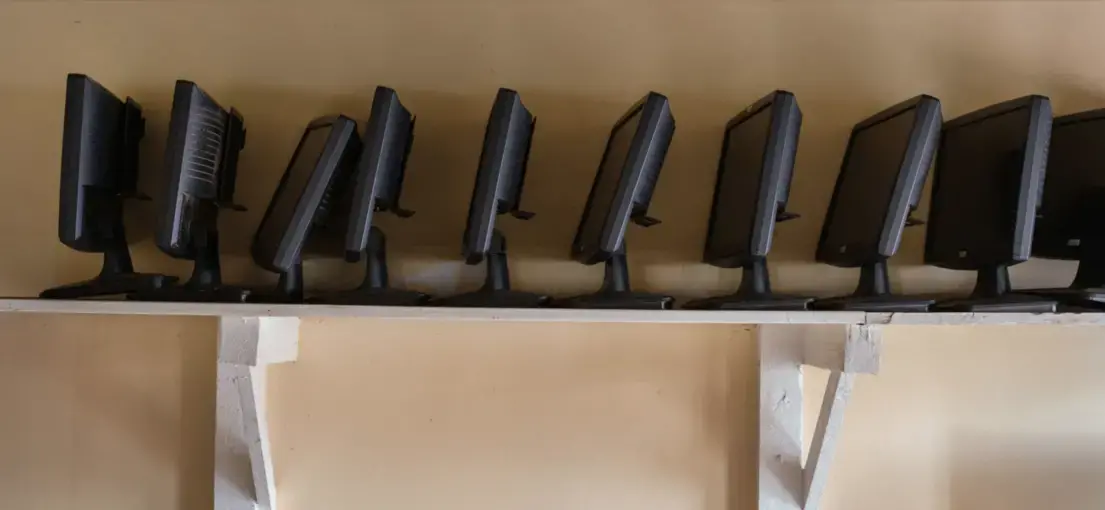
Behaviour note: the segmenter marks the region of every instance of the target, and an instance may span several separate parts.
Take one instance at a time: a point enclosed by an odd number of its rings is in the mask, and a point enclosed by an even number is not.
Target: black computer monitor
[[[1031,251],[1035,221],[1043,188],[1052,120],[1049,98],[1032,95],[993,105],[944,123],[937,159],[925,249],[925,263],[943,268],[978,271],[976,287],[970,298],[939,301],[933,309],[944,311],[1009,311],[1042,312],[1054,311],[1056,302],[1035,296],[1011,293],[1008,267],[1027,260]]]
[[[399,203],[407,160],[414,140],[415,117],[402,105],[395,90],[381,86],[376,89],[369,118],[362,141],[362,150],[352,177],[353,183],[346,187],[345,196],[340,201],[349,203],[348,218],[344,235],[344,251],[347,262],[358,262],[363,256],[366,261],[365,279],[358,288],[348,291],[325,294],[311,299],[312,302],[354,305],[416,306],[427,303],[431,296],[421,292],[390,287],[387,266],[385,234],[373,222],[374,212],[390,212],[402,218],[410,217],[414,213],[401,207]]]
[[[904,227],[921,223],[909,217],[917,206],[939,137],[941,117],[940,101],[933,97],[921,95],[891,107],[859,123],[853,128],[822,229],[816,255],[817,261],[839,267],[860,267],[860,282],[852,295],[818,300],[813,303],[814,309],[831,310],[902,311],[926,311],[932,303],[931,299],[892,295],[886,262],[898,251]]]
[[[497,93],[488,121],[462,243],[462,252],[466,263],[472,265],[486,261],[486,273],[484,285],[476,291],[438,300],[434,303],[442,306],[523,308],[546,306],[549,296],[510,289],[510,285],[505,236],[495,227],[498,215],[508,213],[519,219],[528,219],[534,215],[519,208],[529,153],[537,120],[523,104],[519,94],[513,90],[502,88]]]
[[[1105,220],[1105,174],[1105,108],[1054,118],[1048,157],[1047,174],[1039,214],[1036,219],[1032,254],[1038,257],[1079,261],[1077,272],[1070,286],[1063,288],[1026,290],[1021,292],[1047,296],[1069,306],[1088,306],[1100,308],[1105,304]]]
[[[247,289],[222,284],[219,255],[218,216],[220,208],[245,209],[233,203],[233,197],[239,152],[244,148],[245,132],[242,116],[234,109],[226,110],[194,83],[180,79],[175,85],[167,145],[165,154],[166,184],[162,195],[155,239],[158,248],[171,257],[194,261],[192,277],[184,284],[132,295],[131,299],[159,301],[244,302],[250,293]]]
[[[123,199],[139,197],[137,188],[139,143],[144,134],[144,121],[140,105],[128,96],[125,103],[94,80],[82,74],[70,74],[67,78],[63,135],[58,228],[59,239],[65,245],[77,251],[103,254],[103,264],[99,275],[89,280],[48,289],[40,293],[40,297],[54,299],[72,299],[123,294],[161,288],[175,279],[163,275],[134,273],[123,222]]]
[[[313,229],[327,226],[326,222],[339,215],[330,212],[337,205],[360,147],[355,120],[340,115],[315,119],[307,126],[258,227],[251,245],[252,258],[259,267],[280,274],[280,280],[275,293],[256,293],[251,300],[261,302],[303,302],[302,257]]]
[[[771,292],[766,258],[771,246],[774,224],[798,217],[785,211],[798,144],[802,115],[794,94],[780,90],[767,95],[730,120],[726,127],[718,168],[703,260],[717,267],[743,269],[741,285],[735,294],[693,301],[683,307],[690,309],[767,310],[806,310],[812,298],[776,295]]]
[[[624,237],[630,221],[646,227],[660,223],[646,214],[655,185],[675,129],[675,123],[667,97],[651,91],[627,111],[612,129],[572,245],[572,257],[582,264],[604,263],[606,267],[603,285],[597,293],[559,300],[555,306],[578,308],[670,309],[675,301],[670,296],[635,292],[630,289]]]

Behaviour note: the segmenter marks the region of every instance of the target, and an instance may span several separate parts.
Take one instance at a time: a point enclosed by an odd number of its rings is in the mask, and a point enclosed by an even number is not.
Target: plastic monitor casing
[[[612,129],[572,245],[572,258],[587,265],[606,261],[614,254],[623,251],[626,228],[631,220],[647,226],[658,222],[647,216],[649,204],[675,130],[675,122],[667,97],[655,92],[650,92],[623,115]],[[632,133],[624,158],[611,152],[621,129],[631,129]],[[607,192],[604,177],[614,183]],[[603,175],[610,170],[618,173],[616,177]],[[620,158],[616,162],[610,158]]]
[[[261,267],[272,272],[283,273],[290,271],[300,263],[303,250],[313,227],[327,216],[341,185],[341,180],[347,176],[351,160],[358,153],[359,143],[355,121],[345,116],[332,116],[314,120],[307,127],[285,172],[268,206],[254,237],[251,250],[254,261]],[[300,158],[315,158],[315,164],[305,166],[309,171],[310,176],[294,176],[300,179],[306,177],[305,185],[296,187],[289,182]],[[314,130],[330,130],[319,152],[311,154],[304,153],[305,145]],[[286,223],[274,217],[276,208],[290,204],[294,199],[294,206],[289,207],[290,214]]]
[[[219,182],[226,179],[222,175],[225,151],[235,151],[241,148],[229,147],[228,119],[235,112],[228,112],[192,81],[178,80],[175,85],[168,139],[165,155],[165,163],[168,174],[155,240],[158,247],[167,254],[176,258],[192,259],[196,257],[192,221],[203,221],[197,218],[202,201],[216,202],[220,195]]]
[[[531,215],[520,210],[520,199],[523,187],[529,152],[535,127],[535,119],[523,104],[519,94],[513,90],[502,88],[497,93],[486,128],[479,166],[471,199],[462,244],[462,252],[467,264],[479,264],[492,249],[492,241],[497,215],[509,212],[525,219]]]
[[[934,177],[932,202],[925,246],[925,263],[949,269],[976,270],[998,265],[1011,265],[1025,261],[1030,257],[1036,216],[1041,199],[1051,134],[1052,112],[1049,99],[1039,95],[1030,95],[990,106],[944,123]],[[991,172],[981,176],[986,185],[956,188],[951,178],[944,174],[960,154],[953,153],[947,146],[950,138],[959,135],[962,129],[998,126],[998,122],[1008,122],[1008,114],[1023,114],[1023,125],[1010,130],[1003,144],[1017,147],[1012,153],[998,155],[1009,159],[992,168],[968,168],[977,172]],[[954,176],[963,183],[964,176]],[[978,143],[966,144],[974,149]],[[993,150],[1006,150],[999,146]],[[959,199],[970,196],[970,200]]]
[[[368,247],[375,211],[389,211],[404,216],[411,214],[399,206],[406,165],[413,142],[414,117],[401,103],[395,90],[381,86],[376,89],[369,118],[362,140],[362,150],[355,169],[349,217],[345,235],[346,259],[356,262]]]
[[[775,221],[788,218],[780,216],[787,203],[801,126],[802,116],[794,94],[779,90],[766,95],[727,123],[718,166],[709,225],[703,258],[705,262],[719,267],[732,268],[744,266],[754,259],[765,257],[771,249]],[[746,136],[757,142],[762,139],[764,144],[754,143],[757,151],[763,150],[757,166],[735,167],[728,164],[732,157],[734,136]],[[722,184],[737,177],[737,172],[753,174],[758,184],[754,201],[742,200],[749,195],[738,190],[728,196]],[[728,244],[723,240],[738,223],[745,224],[735,230],[749,234]],[[767,116],[767,123],[762,132],[741,133],[741,129],[756,129],[753,123]],[[736,209],[738,214],[723,218],[719,217],[720,211]]]

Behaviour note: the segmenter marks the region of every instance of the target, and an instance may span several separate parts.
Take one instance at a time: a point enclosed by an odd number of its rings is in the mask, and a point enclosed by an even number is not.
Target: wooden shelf
[[[618,310],[521,309],[450,308],[438,307],[398,307],[188,303],[163,303],[120,301],[72,301],[29,299],[0,299],[0,312],[123,315],[162,315],[228,317],[290,317],[301,318],[324,317],[377,318],[384,319],[546,322],[678,323],[713,324],[823,324],[884,326],[905,325],[1008,325],[1031,324],[1072,325],[1105,325],[1105,313],[1063,314],[996,313],[882,313],[813,311],[801,312],[766,311],[704,311],[676,310],[664,311]]]

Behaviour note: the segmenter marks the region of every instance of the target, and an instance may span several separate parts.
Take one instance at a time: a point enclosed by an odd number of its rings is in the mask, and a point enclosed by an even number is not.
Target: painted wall
[[[753,507],[755,502],[756,396],[755,347],[748,330],[723,326],[428,323],[395,321],[329,320],[305,323],[300,361],[270,369],[270,414],[280,500],[284,509],[429,508],[640,508],[652,510],[721,510]],[[896,327],[888,331],[882,374],[857,381],[824,508],[950,510],[981,508],[1035,510],[1049,503],[1069,508],[1095,508],[1105,502],[1105,419],[1097,402],[1105,387],[1099,363],[1105,348],[1094,328],[1016,327]],[[0,509],[82,508],[124,510],[210,508],[213,427],[214,323],[208,319],[0,316],[5,337],[0,343]],[[812,369],[806,394],[812,416],[826,375]]]
[[[1103,106],[1100,23],[1105,7],[1092,3],[863,3],[835,5],[712,2],[431,2],[179,2],[17,2],[0,7],[0,226],[5,239],[0,294],[24,295],[93,274],[100,261],[60,246],[55,231],[64,74],[81,71],[145,105],[148,121],[145,169],[160,169],[174,79],[189,78],[246,115],[250,142],[243,154],[238,195],[251,212],[223,217],[227,278],[246,283],[273,281],[244,258],[250,236],[304,125],[313,117],[337,111],[364,118],[375,84],[395,86],[420,119],[404,200],[420,214],[408,222],[386,221],[397,281],[441,294],[476,285],[481,270],[458,265],[459,239],[487,111],[497,86],[515,87],[540,119],[524,204],[539,214],[529,225],[507,220],[516,286],[565,294],[595,287],[602,271],[567,262],[566,252],[611,123],[647,89],[670,96],[679,126],[651,211],[666,223],[628,234],[637,286],[696,297],[735,287],[738,277],[697,263],[724,121],[775,87],[795,91],[806,114],[790,206],[804,218],[780,226],[772,259],[776,288],[825,296],[850,290],[857,273],[812,264],[816,238],[851,124],[886,106],[923,91],[942,98],[946,118],[1025,93],[1050,94],[1058,114]],[[278,481],[284,508],[574,508],[713,509],[750,507],[754,488],[755,350],[747,332],[715,326],[497,325],[331,320],[305,324],[301,361],[274,369],[270,382]],[[882,376],[859,380],[826,508],[1027,509],[1054,502],[1073,509],[1101,506],[1105,417],[1095,407],[1105,383],[1096,363],[1104,348],[1091,328],[897,328],[889,334]],[[200,509],[210,505],[214,324],[202,319],[0,316],[0,508]],[[967,289],[972,276],[919,266],[923,231],[911,230],[894,262],[895,281],[905,291]],[[187,275],[188,266],[158,254],[146,236],[153,204],[143,204],[130,223],[138,267]],[[1071,263],[1032,261],[1013,270],[1017,285],[1063,285],[1073,273]],[[311,261],[307,279],[320,288],[358,280],[360,271],[332,261]],[[156,190],[156,171],[141,186]]]

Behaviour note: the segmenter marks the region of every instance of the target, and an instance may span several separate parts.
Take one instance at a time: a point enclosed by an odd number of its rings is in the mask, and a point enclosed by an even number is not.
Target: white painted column
[[[831,459],[843,424],[844,407],[851,392],[855,373],[875,374],[878,370],[881,351],[881,331],[878,326],[856,325],[760,325],[757,332],[760,355],[759,452],[759,510],[816,510],[825,488]],[[803,463],[803,396],[802,365],[814,365],[831,371],[807,462]]]
[[[214,510],[276,510],[276,498],[271,451],[268,434],[266,407],[266,367],[270,364],[294,361],[298,357],[299,318],[247,317],[224,316],[219,318],[219,334],[216,407]]]

